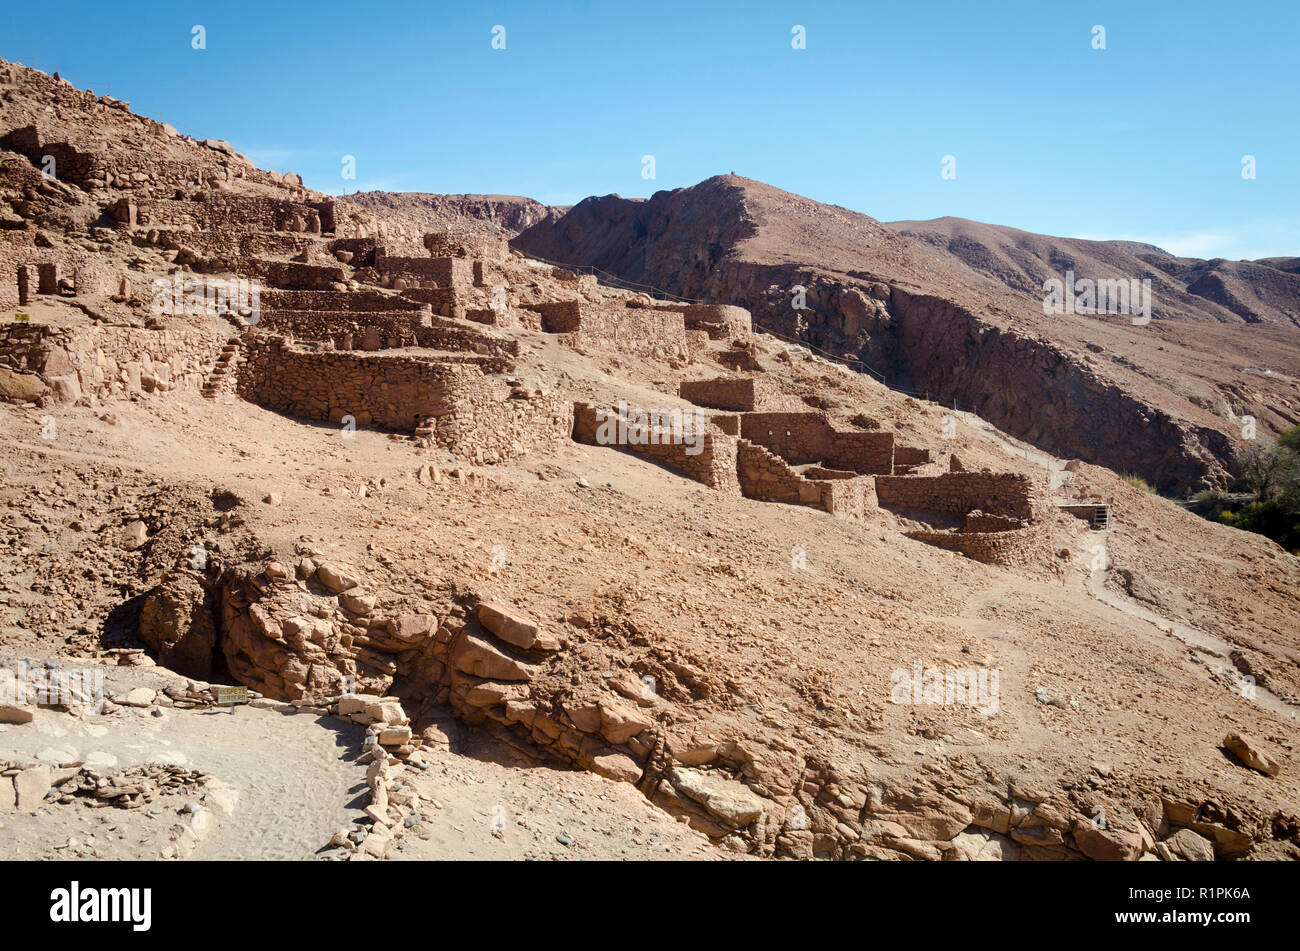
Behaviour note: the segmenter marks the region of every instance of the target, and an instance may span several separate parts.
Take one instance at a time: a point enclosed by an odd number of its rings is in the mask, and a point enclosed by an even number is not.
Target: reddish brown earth
[[[1266,539],[1203,521],[1104,468],[1038,451],[978,416],[907,395],[797,346],[735,329],[657,348],[632,330],[663,314],[650,298],[583,281],[471,235],[465,245],[492,280],[402,287],[363,257],[386,230],[392,248],[419,259],[423,221],[317,194],[40,73],[5,67],[0,134],[45,122],[35,149],[72,148],[67,178],[45,179],[26,152],[0,152],[0,264],[49,258],[82,266],[75,293],[48,293],[2,310],[5,401],[0,402],[0,670],[20,661],[107,672],[109,708],[93,716],[43,706],[0,729],[0,795],[61,776],[48,798],[0,806],[7,842],[23,856],[327,857],[769,857],[884,860],[1267,859],[1300,857],[1294,714],[1300,706],[1300,561]],[[499,451],[493,464],[434,429],[387,430],[334,418],[329,378],[305,385],[320,414],[296,418],[242,398],[247,353],[276,334],[217,315],[155,315],[150,281],[177,271],[210,276],[277,275],[287,283],[329,278],[327,291],[267,287],[267,324],[304,298],[333,305],[319,320],[350,338],[382,324],[374,350],[330,339],[281,344],[321,360],[354,360],[384,388],[395,360],[447,366],[492,388],[460,421],[583,403],[688,409],[678,385],[728,375],[763,382],[780,406],[814,410],[844,433],[877,431],[950,472],[1021,475],[1111,504],[1111,527],[1098,532],[1055,510],[1037,520],[1050,546],[1000,568],[909,538],[933,516],[872,505],[857,518],[717,490],[632,454],[563,437]],[[1212,438],[1148,402],[1168,391],[1066,352],[1044,323],[1012,331],[1032,308],[1006,289],[995,310],[907,239],[873,220],[735,179],[706,182],[693,201],[599,199],[565,228],[578,245],[614,248],[607,219],[653,209],[708,240],[634,242],[612,266],[636,280],[677,263],[688,295],[761,287],[796,274],[858,322],[850,337],[925,380],[942,378],[913,345],[945,346],[941,327],[967,326],[953,346],[971,360],[1002,360],[989,414],[1046,427],[1038,401],[1075,387],[1116,417],[1079,426],[1086,441],[1145,413],[1151,445],[1127,450],[1173,472],[1210,471]],[[211,779],[158,801],[179,815],[155,826],[137,810],[148,791],[114,791],[114,809],[91,808],[77,778],[95,752],[152,759],[162,746]],[[894,685],[914,668],[997,673],[994,703],[920,702]],[[233,209],[170,248],[156,225],[116,217],[122,201],[161,214],[158,199]],[[610,319],[612,337],[555,332],[531,308],[552,303]],[[241,791],[202,839],[181,809],[217,796],[215,781]],[[264,695],[255,709],[215,710],[210,684],[241,683]],[[452,313],[410,318],[410,301],[454,291]],[[420,346],[391,331],[402,312],[408,328],[443,329],[442,347]],[[818,269],[782,257],[796,235],[827,256]],[[105,352],[71,352],[62,333],[89,335]],[[1139,330],[1093,322],[1115,349]],[[187,339],[172,363],[143,355]],[[497,285],[509,306],[488,313]]]
[[[585,200],[563,215],[554,215],[514,239],[516,248],[564,263],[595,266],[626,279],[656,285],[676,294],[749,307],[757,324],[850,360],[862,361],[894,386],[938,396],[1044,448],[1137,474],[1170,491],[1223,483],[1226,465],[1242,444],[1239,417],[1253,415],[1262,434],[1274,433],[1300,422],[1300,287],[1291,262],[1208,262],[1175,258],[1153,247],[1054,238],[956,219],[884,224],[857,212],[816,202],[731,174],[642,200],[607,196]],[[1044,315],[1042,282],[1073,268],[1077,277],[1152,279],[1152,323],[1134,327],[1126,316]],[[790,296],[795,285],[807,288],[807,310],[793,311]]]
[[[545,219],[547,215],[565,210],[545,205],[527,197],[502,195],[447,195],[409,192],[403,193],[373,191],[353,193],[346,196],[348,202],[380,216],[388,227],[402,227],[417,236],[434,231],[457,230],[490,234],[516,234]]]

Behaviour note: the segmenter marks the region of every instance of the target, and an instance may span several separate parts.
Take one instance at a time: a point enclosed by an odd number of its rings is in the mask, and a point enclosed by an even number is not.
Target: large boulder
[[[455,669],[479,678],[514,682],[530,680],[535,672],[535,666],[517,661],[484,639],[465,633],[452,649],[450,661]]]
[[[361,582],[358,571],[350,566],[328,563],[321,563],[316,569],[316,577],[324,587],[333,594],[339,594],[357,587]]]
[[[1143,853],[1141,837],[1136,831],[1122,828],[1101,827],[1088,820],[1076,819],[1072,827],[1076,849],[1095,861],[1136,861]]]
[[[1200,861],[1211,862],[1215,860],[1215,852],[1213,842],[1189,829],[1180,829],[1156,846],[1156,853],[1166,861]]]
[[[653,721],[635,706],[624,701],[606,698],[599,702],[601,726],[600,730],[605,739],[612,744],[621,744],[653,726]]]
[[[1280,763],[1270,755],[1256,739],[1240,733],[1234,732],[1228,734],[1223,741],[1223,746],[1247,766],[1271,777],[1277,776],[1280,770]]]
[[[180,673],[197,679],[208,680],[212,676],[217,639],[213,598],[196,576],[186,571],[177,571],[167,576],[146,597],[141,613],[138,637],[156,653],[161,664]]]
[[[0,399],[21,402],[37,402],[49,391],[47,384],[38,376],[34,374],[17,372],[5,367],[0,367]]]
[[[33,721],[35,709],[32,705],[22,702],[0,702],[0,724],[25,724]]]
[[[43,764],[24,769],[13,778],[16,795],[16,806],[19,811],[35,811],[43,802],[52,785],[53,775],[51,769]]]
[[[872,803],[869,813],[873,818],[894,822],[906,829],[912,838],[925,841],[949,841],[972,824],[973,817],[968,807],[936,794],[923,792],[916,794],[900,791],[885,794],[881,802]]]
[[[525,650],[558,650],[560,646],[558,639],[541,629],[537,623],[521,615],[511,607],[491,602],[483,602],[478,607],[477,616],[483,627],[502,641]]]
[[[733,828],[744,827],[756,820],[763,812],[763,801],[743,784],[716,774],[693,769],[673,768],[669,774],[670,781],[676,790],[703,806],[711,814]]]

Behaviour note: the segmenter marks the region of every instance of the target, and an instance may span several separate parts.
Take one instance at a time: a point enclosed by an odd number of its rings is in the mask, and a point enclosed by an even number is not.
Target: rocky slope
[[[928,221],[899,221],[886,224],[948,265],[967,268],[1012,289],[1041,299],[1044,280],[1061,277],[1067,267],[1080,276],[1123,276],[1151,281],[1155,313],[1180,321],[1234,324],[1275,324],[1293,328],[1300,327],[1300,276],[1294,272],[1294,258],[1253,261],[1204,260],[1174,256],[1155,246],[1123,241],[1100,241],[1051,237],[949,216]]]
[[[718,176],[690,188],[658,193],[650,199],[591,198],[534,226],[514,240],[517,248],[565,263],[590,265],[679,294],[749,307],[758,324],[868,367],[897,387],[924,392],[977,413],[1038,445],[1141,476],[1171,491],[1221,483],[1240,436],[1238,417],[1254,415],[1263,434],[1279,431],[1300,419],[1300,337],[1294,332],[1300,286],[1284,267],[1261,263],[1198,262],[1173,258],[1157,249],[1055,239],[953,220],[885,225],[862,214],[820,204],[738,176]],[[1073,268],[1078,276],[1152,278],[1153,322],[1135,327],[1127,316],[1043,315],[1042,281]],[[806,310],[793,308],[795,287],[805,287]]]
[[[346,202],[383,217],[386,222],[402,222],[420,234],[436,231],[454,230],[513,236],[545,219],[548,215],[565,209],[555,209],[529,198],[505,195],[448,195],[410,192],[406,193],[373,191],[347,195]]]
[[[440,840],[489,856],[688,855],[891,860],[1300,858],[1293,715],[1300,700],[1300,562],[1265,539],[1206,522],[1100,468],[1039,453],[977,417],[908,396],[806,350],[714,321],[671,347],[627,331],[670,324],[650,301],[504,251],[490,240],[482,256],[393,256],[401,270],[381,274],[376,239],[419,242],[418,225],[311,192],[34,71],[19,70],[0,97],[1,140],[0,191],[15,226],[0,232],[0,257],[69,267],[75,279],[0,310],[6,372],[0,414],[0,675],[24,658],[33,671],[109,670],[108,727],[51,703],[0,701],[0,808],[21,846],[46,855],[53,831],[100,828],[62,813],[103,797],[128,808],[152,796],[127,756],[185,752],[202,774],[252,794],[203,843],[135,816],[141,856],[237,856],[254,829],[267,855],[360,859],[429,854]],[[276,319],[321,336],[312,349],[269,348],[340,365],[401,403],[383,368],[448,365],[495,382],[457,421],[500,419],[499,410],[617,404],[688,409],[680,385],[733,374],[763,385],[775,405],[814,408],[855,437],[890,434],[916,465],[1060,487],[1110,502],[1111,524],[1099,532],[1054,509],[1042,521],[1047,549],[1005,568],[916,541],[919,513],[873,504],[854,517],[717,490],[640,456],[565,437],[500,454],[440,444],[426,427],[384,429],[332,412],[330,380],[299,377],[304,417],[264,407],[214,383]],[[757,268],[804,268],[781,258],[792,234],[816,236],[833,266],[865,241],[868,270],[809,272],[810,299],[858,318],[861,339],[896,337],[881,353],[943,348],[942,328],[966,320],[937,267],[879,223],[792,197],[722,182],[715,197],[738,212],[721,225],[707,208],[652,203],[662,233],[713,227],[709,244],[632,243],[660,267],[678,260],[691,281],[762,281]],[[230,314],[156,314],[146,292],[151,280],[224,266],[316,286],[267,288],[264,325],[232,327]],[[216,686],[231,682],[265,694],[205,744]],[[412,294],[443,302],[432,264],[465,294],[447,316],[409,309]],[[89,157],[49,181],[37,169],[44,148]],[[997,327],[1000,358],[1047,343]],[[943,680],[983,672],[985,691],[959,699]],[[555,330],[576,311],[614,342]],[[988,316],[962,349],[997,354]],[[438,806],[469,772],[490,784]],[[140,213],[187,215],[186,228],[139,221]],[[58,113],[62,123],[10,139],[41,116]],[[1057,367],[1059,387],[1100,388]],[[504,314],[486,305],[498,285],[508,293]],[[331,758],[304,784],[312,754]],[[729,260],[732,246],[767,260]],[[178,671],[143,679],[154,662]]]

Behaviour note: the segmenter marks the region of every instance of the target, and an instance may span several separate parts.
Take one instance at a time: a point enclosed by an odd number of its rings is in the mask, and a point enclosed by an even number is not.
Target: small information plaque
[[[248,688],[244,686],[227,687],[219,686],[214,688],[217,705],[226,706],[249,703]]]

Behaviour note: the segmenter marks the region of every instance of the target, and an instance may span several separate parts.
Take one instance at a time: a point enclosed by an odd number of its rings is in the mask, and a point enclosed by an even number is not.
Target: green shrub
[[[1133,487],[1150,494],[1157,494],[1155,489],[1141,477],[1131,473],[1120,476],[1123,482]]]
[[[1292,553],[1300,551],[1300,513],[1278,500],[1270,500],[1265,502],[1253,501],[1236,510],[1225,510],[1219,513],[1218,520],[1225,525],[1267,536]]]

